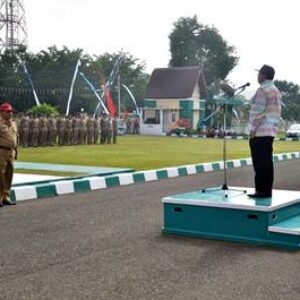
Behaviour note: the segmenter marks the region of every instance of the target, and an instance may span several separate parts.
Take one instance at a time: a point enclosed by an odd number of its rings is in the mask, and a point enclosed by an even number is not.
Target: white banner
[[[66,112],[66,116],[70,115],[69,114],[70,107],[71,101],[73,96],[74,86],[77,76],[79,68],[81,65],[81,63],[80,58],[79,58],[76,65],[75,70],[71,84],[69,96],[67,106]]]

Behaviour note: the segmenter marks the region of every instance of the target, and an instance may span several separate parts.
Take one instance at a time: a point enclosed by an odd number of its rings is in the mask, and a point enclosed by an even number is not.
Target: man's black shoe
[[[3,203],[1,201],[0,203],[0,207],[3,207]]]
[[[253,194],[248,194],[247,196],[251,198],[261,198],[259,199],[264,198],[271,198],[272,196],[272,194],[270,193],[255,193]]]
[[[7,206],[16,205],[16,203],[14,202],[9,201],[11,200],[5,199],[3,201],[3,206]]]

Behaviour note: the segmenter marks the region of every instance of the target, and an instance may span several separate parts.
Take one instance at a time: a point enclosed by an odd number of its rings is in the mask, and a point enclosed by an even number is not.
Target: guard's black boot
[[[7,206],[16,205],[16,202],[12,202],[9,200],[8,199],[4,199],[3,202],[3,206]]]
[[[248,194],[247,196],[251,198],[261,198],[259,199],[264,198],[270,198],[272,197],[272,193],[267,193],[257,192],[253,194]]]

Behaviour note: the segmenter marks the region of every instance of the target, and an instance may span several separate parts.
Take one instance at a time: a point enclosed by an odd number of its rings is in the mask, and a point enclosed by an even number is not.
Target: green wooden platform
[[[295,191],[273,190],[273,198],[259,199],[251,199],[242,191],[245,190],[249,193],[254,192],[250,189],[244,188],[233,188],[241,191],[229,191],[227,198],[223,191],[211,191],[204,193],[200,190],[178,195],[163,198],[164,212],[164,223],[163,232],[166,233],[199,237],[213,239],[218,239],[274,246],[292,249],[300,249],[300,191]]]

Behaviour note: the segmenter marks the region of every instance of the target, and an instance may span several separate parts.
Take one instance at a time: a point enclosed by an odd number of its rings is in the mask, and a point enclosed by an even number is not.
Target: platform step
[[[268,227],[268,230],[269,232],[286,234],[293,235],[300,235],[300,215],[297,215],[297,216],[287,219],[281,222],[280,222]]]

